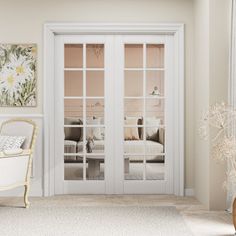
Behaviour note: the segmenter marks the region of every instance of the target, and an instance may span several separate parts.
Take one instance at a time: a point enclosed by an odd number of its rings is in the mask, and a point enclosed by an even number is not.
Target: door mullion
[[[123,194],[124,192],[124,135],[124,45],[122,41],[122,36],[116,35],[118,36],[114,36],[114,54],[117,57],[114,57],[114,78],[113,76],[115,88],[114,93],[115,98],[114,109],[114,120],[115,124],[114,128],[115,132],[114,141],[115,147],[114,151],[115,165],[114,173],[115,171],[115,194]]]
[[[115,166],[114,162],[114,145],[115,147],[114,140],[114,116],[113,118],[114,110],[114,78],[113,80],[114,74],[114,63],[113,40],[113,36],[106,36],[105,45],[105,69],[104,67],[105,75],[105,97],[104,95],[105,103],[105,158],[105,174],[106,190],[106,194],[113,194],[114,192],[115,185],[114,180],[115,176],[114,171]]]
[[[144,98],[143,105],[143,121],[144,129],[143,127],[144,147],[143,166],[143,180],[146,180],[146,150],[147,146],[146,141],[146,43],[144,43],[143,46],[143,100]]]
[[[82,95],[83,99],[83,181],[87,180],[86,179],[86,45],[87,44],[83,43],[83,97]]]

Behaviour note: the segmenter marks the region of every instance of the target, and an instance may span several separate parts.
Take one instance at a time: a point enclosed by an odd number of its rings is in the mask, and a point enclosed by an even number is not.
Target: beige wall
[[[195,110],[195,146],[194,150],[195,160],[195,191],[196,197],[210,209],[225,209],[226,205],[226,192],[223,191],[222,184],[225,179],[225,174],[226,170],[225,166],[215,162],[211,157],[210,152],[212,145],[208,142],[206,142],[199,139],[197,123],[201,116],[201,114],[208,106],[220,101],[227,101],[228,79],[229,73],[230,17],[231,0],[195,0],[194,4],[195,14],[195,19],[194,23],[195,31],[195,63],[194,72],[195,76],[194,81],[195,100],[194,104]],[[210,133],[210,138],[212,138],[214,134]]]
[[[210,0],[210,32],[210,98],[210,104],[223,101],[227,101],[228,97],[228,81],[229,75],[230,35],[231,1],[232,0]],[[221,209],[225,209],[226,205],[226,191],[223,191],[222,187],[222,182],[225,181],[226,175],[226,166],[215,162],[212,158],[210,158],[209,173],[210,187],[209,204],[209,208],[214,210]]]
[[[10,0],[0,0],[0,27],[1,31],[0,38],[0,42],[11,43],[38,43],[38,106],[35,108],[24,108],[20,109],[16,108],[0,108],[0,113],[20,113],[24,114],[31,113],[42,113],[43,109],[43,74],[42,61],[43,39],[43,26],[44,22],[57,21],[104,22],[176,22],[185,23],[186,28],[185,39],[185,96],[186,100],[185,119],[186,123],[185,128],[185,188],[194,188],[193,159],[194,158],[193,147],[194,133],[192,132],[194,124],[193,105],[193,96],[194,92],[193,83],[193,35],[194,31],[193,24],[193,1],[189,0],[98,0],[43,0],[39,1],[33,0],[22,0],[18,1]]]
[[[195,64],[194,69],[194,112],[195,118],[194,122],[195,126],[194,144],[194,152],[195,182],[195,196],[203,203],[208,207],[209,201],[209,159],[209,141],[204,141],[199,139],[198,128],[197,124],[198,124],[201,117],[202,111],[206,109],[209,105],[209,19],[209,2],[205,0],[195,0],[194,5],[194,19],[195,35],[194,33],[195,41],[195,50],[194,55],[195,59],[194,64]]]

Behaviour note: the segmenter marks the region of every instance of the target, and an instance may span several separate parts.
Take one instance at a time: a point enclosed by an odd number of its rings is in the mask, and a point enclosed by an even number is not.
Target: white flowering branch
[[[214,159],[221,161],[226,161],[231,165],[231,170],[227,172],[227,180],[224,186],[228,187],[232,184],[236,184],[236,138],[233,131],[236,129],[236,110],[229,106],[224,103],[218,103],[210,107],[208,111],[204,113],[200,121],[199,133],[202,138],[207,139],[211,138],[212,146],[211,154]],[[210,131],[212,132],[210,136]]]

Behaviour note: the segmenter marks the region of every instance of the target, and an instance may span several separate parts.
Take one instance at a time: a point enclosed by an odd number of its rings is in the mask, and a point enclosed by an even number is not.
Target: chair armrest
[[[11,150],[11,153],[10,151],[8,152],[0,152],[0,158],[4,158],[15,157],[23,156],[27,156],[31,155],[31,149],[24,149],[26,150],[20,149],[22,150],[18,149],[17,149],[15,153],[14,150]]]

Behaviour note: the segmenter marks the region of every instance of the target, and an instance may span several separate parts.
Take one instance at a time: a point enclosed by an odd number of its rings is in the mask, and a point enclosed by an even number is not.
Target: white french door
[[[55,194],[84,193],[128,194],[137,193],[152,193],[169,194],[173,193],[173,181],[174,145],[173,138],[174,112],[173,57],[174,51],[173,36],[159,35],[74,35],[72,36],[56,36],[55,53],[56,60],[55,71],[55,188]]]

